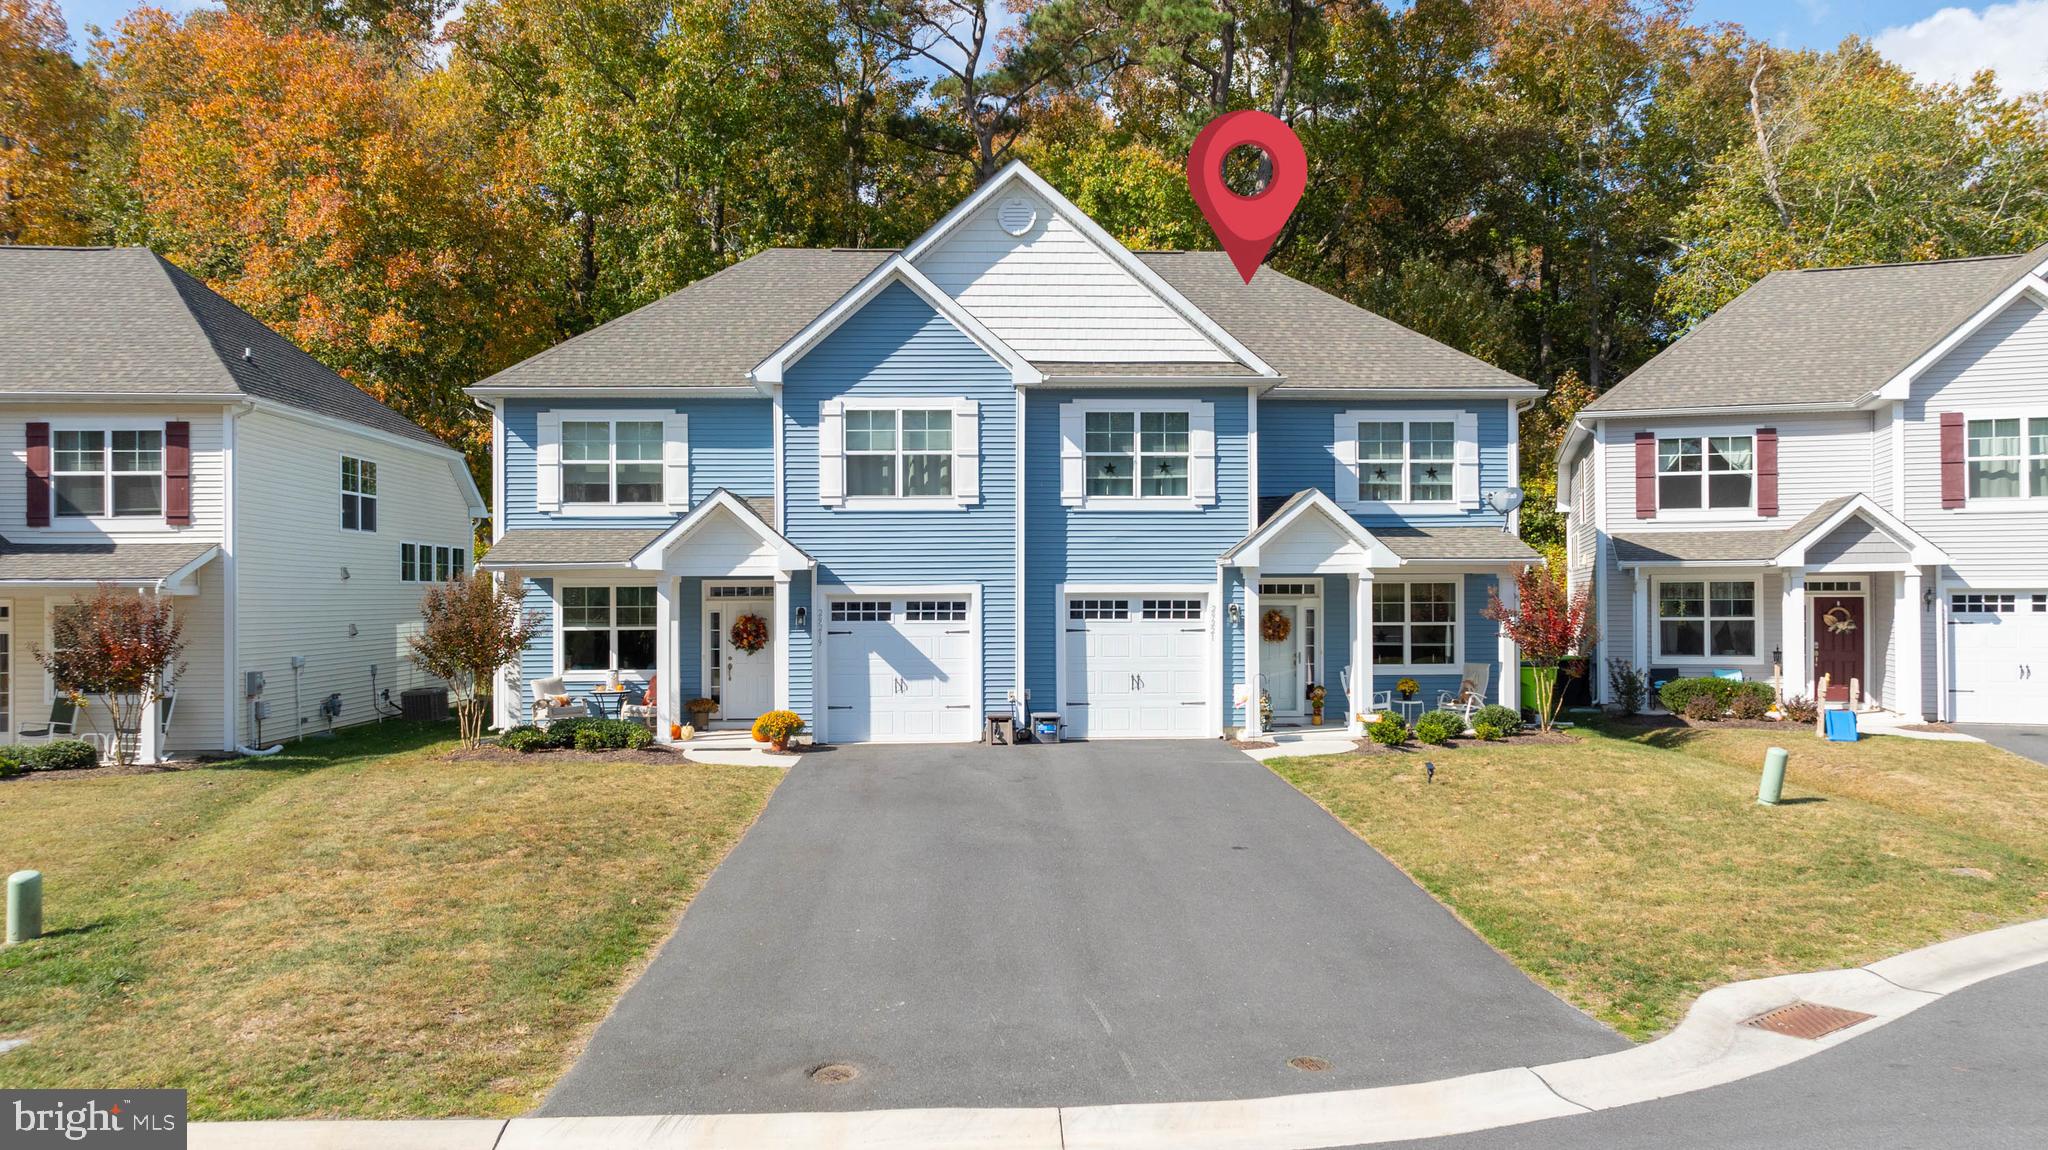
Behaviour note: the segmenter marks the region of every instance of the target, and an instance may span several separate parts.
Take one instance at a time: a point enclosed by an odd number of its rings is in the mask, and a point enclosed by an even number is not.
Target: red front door
[[[1851,681],[1867,687],[1867,676],[1864,662],[1865,640],[1865,601],[1862,597],[1818,596],[1811,599],[1811,625],[1815,643],[1814,682],[1818,684],[1822,676],[1830,678],[1826,699],[1833,702],[1851,702],[1849,694]]]

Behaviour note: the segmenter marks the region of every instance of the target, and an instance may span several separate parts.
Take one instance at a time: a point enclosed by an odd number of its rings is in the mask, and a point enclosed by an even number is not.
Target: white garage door
[[[1971,592],[1951,594],[1950,635],[1953,660],[1950,679],[1954,720],[1997,723],[2037,721],[2048,708],[2048,592]]]
[[[979,650],[967,597],[904,598],[865,598],[831,600],[825,645],[825,741],[837,743],[967,741],[979,737],[980,724],[977,705]]]
[[[1204,597],[1163,594],[1155,596],[1073,596],[1066,601],[1064,698],[1061,710],[1070,738],[1153,737],[1202,737],[1208,733],[1209,685],[1207,650],[1209,640]]]

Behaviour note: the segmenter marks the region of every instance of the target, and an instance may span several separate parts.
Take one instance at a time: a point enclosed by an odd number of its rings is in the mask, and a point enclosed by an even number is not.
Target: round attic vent
[[[1029,200],[1021,197],[1014,197],[1003,201],[998,210],[998,224],[1008,233],[1014,236],[1021,236],[1028,232],[1036,222],[1037,214],[1036,206]]]

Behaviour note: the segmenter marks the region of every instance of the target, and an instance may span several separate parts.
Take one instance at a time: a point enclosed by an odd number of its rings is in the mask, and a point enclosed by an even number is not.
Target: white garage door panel
[[[1977,592],[1952,594],[1949,634],[1953,658],[1951,684],[1954,717],[1958,722],[2028,722],[2048,710],[2048,592]]]
[[[1071,738],[1157,737],[1201,737],[1206,734],[1209,698],[1207,664],[1208,628],[1203,618],[1145,618],[1147,597],[1076,596],[1088,604],[1086,611],[1065,610],[1066,697],[1061,708]],[[1077,613],[1094,617],[1075,619]]]
[[[903,600],[889,601],[886,620],[848,621],[834,618],[826,627],[825,738],[831,742],[879,742],[968,741],[980,735],[975,699],[979,647],[970,621],[909,621]]]

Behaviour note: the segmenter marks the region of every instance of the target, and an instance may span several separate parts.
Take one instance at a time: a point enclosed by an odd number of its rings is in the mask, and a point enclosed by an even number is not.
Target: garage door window
[[[967,619],[968,603],[964,600],[910,600],[905,603],[906,622],[962,622]]]
[[[1952,610],[1959,613],[1982,614],[1990,613],[2009,614],[2016,612],[2016,595],[2008,594],[1959,593],[1952,595],[1951,604]]]
[[[871,622],[888,622],[891,618],[891,603],[886,600],[834,600],[831,606],[831,620],[836,623]]]
[[[1142,601],[1141,613],[1143,618],[1150,620],[1198,620],[1202,618],[1202,601],[1198,599],[1148,599]]]
[[[1129,602],[1121,599],[1075,599],[1070,601],[1069,618],[1075,621],[1098,620],[1118,620],[1127,619],[1129,614]]]
[[[564,587],[561,596],[563,671],[574,672],[649,671],[655,665],[655,589],[651,587]]]

